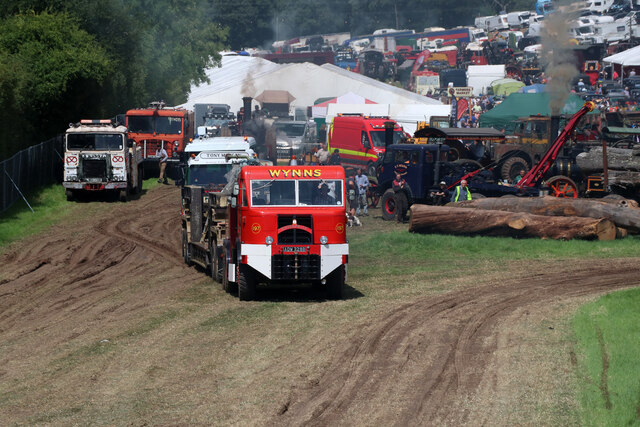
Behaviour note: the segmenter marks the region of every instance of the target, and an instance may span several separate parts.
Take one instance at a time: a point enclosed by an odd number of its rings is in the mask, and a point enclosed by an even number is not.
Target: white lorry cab
[[[256,142],[253,137],[235,136],[237,137],[204,137],[195,140],[185,148],[186,160],[183,171],[184,176],[180,185],[199,186],[215,189],[219,189],[225,186],[229,180],[227,175],[235,164],[259,164],[254,149]]]

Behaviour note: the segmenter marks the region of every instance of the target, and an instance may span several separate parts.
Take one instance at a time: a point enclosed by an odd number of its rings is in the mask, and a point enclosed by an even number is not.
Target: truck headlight
[[[267,245],[271,245],[273,242],[274,241],[272,237],[271,236],[267,236],[265,240],[265,241]]]
[[[326,244],[328,243],[328,238],[325,236],[321,236],[320,239],[321,244],[325,245]]]

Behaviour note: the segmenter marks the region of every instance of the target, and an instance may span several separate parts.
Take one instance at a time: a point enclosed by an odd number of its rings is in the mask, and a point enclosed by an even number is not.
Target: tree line
[[[228,30],[212,20],[209,13],[211,3],[205,0],[0,0],[0,156],[1,160],[24,148],[63,132],[67,124],[85,118],[108,118],[134,107],[146,106],[152,100],[163,100],[170,106],[185,101],[191,84],[206,80],[205,69],[220,60],[218,52],[225,47]]]
[[[150,101],[163,100],[170,106],[185,102],[191,85],[206,81],[205,69],[218,63],[220,50],[268,46],[272,41],[304,35],[349,31],[353,34],[367,34],[378,28],[410,28],[420,30],[426,26],[452,26],[472,23],[474,16],[493,13],[504,5],[494,0],[484,0],[480,3],[469,0],[333,0],[237,0],[232,2],[225,0],[0,0],[0,142],[0,161],[20,150],[64,131],[65,124],[84,118],[108,118],[134,107],[146,106]],[[501,0],[510,7],[533,8],[533,0]]]

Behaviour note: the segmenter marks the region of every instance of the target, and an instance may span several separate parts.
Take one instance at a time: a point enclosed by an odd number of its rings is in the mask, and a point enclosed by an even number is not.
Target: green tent
[[[499,130],[504,129],[508,134],[513,132],[515,125],[515,120],[521,117],[535,115],[550,116],[549,99],[549,95],[545,92],[540,93],[513,93],[507,97],[504,101],[489,111],[480,115],[479,127],[492,127]],[[584,101],[575,94],[570,94],[561,113],[564,115],[573,115],[584,105]],[[599,114],[599,110],[595,110],[591,114],[595,113]]]
[[[522,82],[514,79],[506,78],[504,79],[499,79],[491,82],[491,87],[494,95],[509,95],[518,91],[520,88],[526,85]]]

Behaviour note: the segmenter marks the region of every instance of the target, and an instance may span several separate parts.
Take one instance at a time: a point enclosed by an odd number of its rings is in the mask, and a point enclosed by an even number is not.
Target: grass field
[[[224,292],[204,274],[195,281],[187,282],[179,293],[112,323],[103,323],[80,339],[46,350],[53,354],[53,362],[42,361],[38,368],[28,367],[26,377],[0,393],[0,409],[13,401],[28,402],[37,390],[46,390],[53,403],[27,417],[28,423],[78,424],[91,419],[97,424],[165,424],[175,414],[194,404],[189,377],[209,394],[197,410],[222,423],[233,420],[241,406],[225,406],[229,401],[242,402],[241,390],[258,387],[256,402],[247,402],[248,410],[281,403],[280,384],[296,383],[284,370],[258,384],[250,379],[262,375],[279,354],[328,342],[338,348],[352,326],[386,313],[389,306],[475,284],[477,280],[500,280],[518,274],[522,267],[542,269],[552,264],[568,264],[587,259],[637,257],[638,236],[616,241],[563,241],[408,234],[407,226],[380,220],[379,210],[372,210],[372,216],[363,218],[364,227],[348,229],[350,248],[347,300],[326,302],[302,292],[243,304]],[[544,310],[515,333],[535,349],[549,343],[550,329],[554,332],[549,353],[520,355],[514,359],[523,365],[532,358],[548,362],[550,374],[537,380],[545,385],[540,393],[554,396],[544,408],[529,408],[533,413],[551,413],[539,418],[518,419],[511,424],[565,424],[618,425],[637,422],[640,388],[634,360],[639,345],[638,315],[633,311],[640,301],[640,290],[613,294],[582,308],[573,324],[576,336],[568,325],[576,307],[547,314]],[[0,218],[0,250],[10,242],[76,216],[87,217],[119,202],[66,202],[61,186],[52,186],[30,196],[37,214],[32,214],[20,201]],[[162,277],[155,273],[114,289],[107,304],[150,299]],[[568,351],[576,341],[579,376],[574,380],[570,371],[555,374],[557,366],[565,366]],[[321,361],[303,358],[292,362],[296,371],[322,372]],[[80,389],[93,376],[101,378],[100,387],[108,392],[85,397]],[[540,404],[540,395],[533,399],[527,384],[512,387],[523,394],[516,399],[524,405]],[[0,342],[0,353],[13,349],[11,341]],[[608,366],[603,384],[603,347],[607,353]],[[144,182],[145,191],[161,185],[151,179]],[[581,413],[575,414],[573,400],[582,399]],[[56,388],[66,388],[68,399],[62,398]],[[506,400],[505,412],[517,410]],[[602,390],[605,383],[611,410]],[[106,395],[110,398],[104,401],[93,397]],[[194,414],[195,423],[203,414]],[[565,317],[550,320],[552,315]],[[200,380],[209,377],[211,384]]]
[[[578,344],[577,356],[582,408],[581,425],[607,426],[640,425],[640,419],[640,297],[640,287],[603,296],[598,301],[582,306],[573,320],[573,324]]]
[[[0,249],[13,241],[39,232],[68,217],[73,217],[74,213],[81,215],[88,215],[94,209],[99,209],[100,204],[78,202],[67,202],[64,188],[58,184],[54,184],[25,195],[34,212],[30,210],[22,199],[17,200],[8,210],[0,214]],[[155,178],[151,178],[143,181],[143,193],[159,186]],[[107,197],[100,199],[96,198],[92,199],[108,202],[115,202],[115,197]],[[76,209],[80,206],[84,207],[80,210]]]

